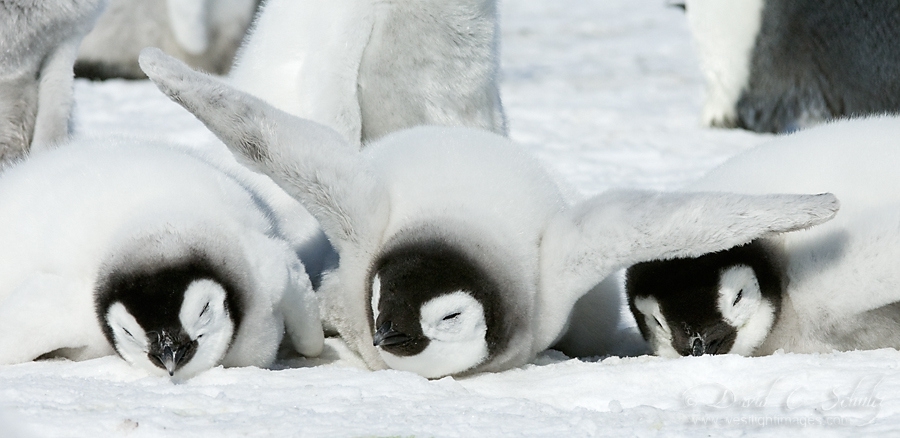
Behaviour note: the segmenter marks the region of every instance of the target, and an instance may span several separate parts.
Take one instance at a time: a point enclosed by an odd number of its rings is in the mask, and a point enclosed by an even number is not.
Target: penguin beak
[[[394,330],[392,323],[393,322],[387,321],[380,326],[373,336],[373,346],[382,346],[382,347],[406,343],[412,339],[404,333]]]
[[[165,346],[163,351],[159,358],[167,372],[168,372],[170,376],[173,376],[177,365],[176,352],[171,349],[170,346]]]
[[[702,356],[705,351],[704,344],[702,339],[698,337],[694,339],[691,348],[691,356]]]
[[[166,335],[159,337],[157,341],[153,343],[149,355],[151,359],[158,366],[166,370],[171,378],[183,362],[191,356],[193,351],[196,347],[196,341],[192,341],[180,343]]]
[[[707,336],[699,336],[693,337],[689,345],[689,352],[691,356],[701,356],[705,354],[722,354],[720,351],[725,343],[725,336],[719,335],[709,335]]]

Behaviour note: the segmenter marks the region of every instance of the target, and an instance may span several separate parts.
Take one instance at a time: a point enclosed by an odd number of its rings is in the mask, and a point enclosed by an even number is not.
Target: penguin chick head
[[[695,258],[645,262],[632,266],[626,272],[626,289],[629,305],[642,334],[657,355],[669,357],[732,353],[751,356],[767,337],[776,320],[781,305],[782,279],[774,253],[761,242],[755,241],[749,244]]]
[[[228,283],[220,280],[209,266],[197,261],[145,272],[113,273],[98,286],[97,312],[106,336],[121,357],[133,365],[156,375],[167,375],[182,381],[219,364],[227,352],[239,323],[235,293],[230,293]]]
[[[403,244],[388,251],[379,258],[371,275],[371,320],[374,344],[385,363],[392,368],[414,372],[430,379],[467,371],[485,362],[504,347],[508,340],[503,336],[511,322],[501,313],[500,292],[497,284],[479,264],[451,245],[438,241],[428,241]]]

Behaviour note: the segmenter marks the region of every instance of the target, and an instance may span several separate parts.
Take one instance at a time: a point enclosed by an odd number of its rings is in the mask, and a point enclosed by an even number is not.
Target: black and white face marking
[[[234,315],[230,308],[238,308],[238,303],[221,283],[212,279],[213,270],[201,263],[166,268],[152,273],[126,275],[113,273],[98,289],[97,310],[107,338],[124,360],[153,374],[185,379],[219,364],[227,351],[239,323],[239,315]]]
[[[764,298],[755,271],[748,265],[736,265],[724,269],[720,275],[718,303],[718,308],[724,319],[731,326],[737,328],[737,335],[729,352],[746,356],[751,355],[756,348],[765,340],[775,321],[775,308],[771,302]]]
[[[755,242],[748,245],[691,259],[681,259],[641,263],[629,268],[626,277],[626,288],[630,306],[642,333],[657,355],[668,357],[730,353],[749,355],[763,342],[774,324],[777,313],[780,308],[781,280],[771,256],[760,243]]]
[[[503,315],[500,291],[495,282],[475,263],[458,250],[440,242],[430,241],[400,246],[384,254],[379,260],[373,273],[371,287],[371,307],[373,340],[382,358],[391,368],[409,371],[431,378],[460,373],[474,368],[505,347],[508,341],[509,317]]]

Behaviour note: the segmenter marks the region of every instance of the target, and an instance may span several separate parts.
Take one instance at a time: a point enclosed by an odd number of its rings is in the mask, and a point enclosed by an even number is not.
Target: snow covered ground
[[[82,362],[48,361],[0,367],[0,437],[51,437],[428,436],[693,436],[882,434],[900,428],[900,352],[889,350],[813,355],[786,354],[760,358],[725,356],[668,360],[648,356],[570,359],[552,350],[521,369],[457,379],[428,380],[400,371],[366,372],[338,340],[329,340],[323,358],[287,360],[274,369],[214,369],[183,384],[148,376],[114,357]],[[507,0],[502,2],[504,98],[513,137],[586,194],[594,194],[613,187],[672,189],[695,178],[732,155],[765,141],[767,137],[744,132],[705,129],[698,126],[703,86],[682,12],[664,6],[664,0]],[[203,146],[215,145],[211,135],[186,112],[166,99],[149,82],[77,82],[77,128],[80,134],[150,136]]]

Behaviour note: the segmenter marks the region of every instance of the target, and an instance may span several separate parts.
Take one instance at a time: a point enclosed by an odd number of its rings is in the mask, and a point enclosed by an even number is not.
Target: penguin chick
[[[77,77],[99,80],[115,78],[138,79],[145,78],[137,62],[140,50],[148,46],[156,46],[197,68],[219,74],[227,73],[253,19],[260,0],[109,0],[109,6],[99,18],[93,30],[87,34],[78,50],[78,55],[74,70]]]
[[[97,313],[106,337],[125,360],[152,373],[185,376],[190,376],[220,364],[240,327],[244,311],[240,293],[233,281],[229,281],[225,272],[201,254],[193,254],[182,261],[172,262],[137,272],[123,272],[115,270],[103,277],[95,292]]]
[[[84,35],[91,29],[106,4],[106,0],[1,0],[0,5],[0,165],[24,157],[32,148],[39,149],[64,140],[69,136],[71,129],[70,123],[73,101],[73,66],[78,48]]]
[[[704,193],[676,194],[616,190],[579,202],[570,202],[548,172],[531,156],[502,136],[470,128],[422,127],[396,132],[360,150],[330,128],[283,112],[257,98],[194,71],[157,50],[148,48],[141,55],[142,68],[164,93],[197,116],[247,165],[269,176],[310,210],[341,257],[337,268],[325,276],[320,291],[326,319],[373,370],[390,367],[433,377],[503,370],[525,364],[557,340],[576,301],[609,274],[636,261],[692,255],[728,248],[768,233],[806,227],[831,219],[838,206],[832,195],[785,195],[755,196]],[[727,233],[716,227],[728,222]]]
[[[266,195],[247,179],[240,179],[217,167],[213,157],[168,145],[128,140],[81,140],[31,157],[0,175],[0,262],[5,268],[0,280],[0,363],[18,363],[41,357],[63,357],[80,360],[117,353],[134,366],[183,381],[213,366],[268,366],[273,361],[286,331],[295,350],[311,357],[322,351],[323,336],[316,299],[302,263],[280,232],[274,210]]]
[[[391,368],[413,371],[426,377],[438,377],[468,369],[481,363],[504,348],[508,337],[501,335],[511,330],[513,324],[522,325],[513,315],[504,315],[501,297],[510,295],[492,276],[463,252],[439,240],[412,242],[397,246],[386,252],[374,263],[371,299],[371,326],[376,329],[372,339],[385,363]]]
[[[892,347],[900,349],[900,292],[900,272],[895,267],[900,251],[900,193],[883,188],[900,184],[896,169],[900,156],[895,139],[900,129],[900,119],[893,116],[835,122],[770,142],[732,158],[689,187],[693,190],[724,190],[747,193],[786,191],[826,190],[835,193],[842,201],[841,213],[831,222],[818,227],[777,236],[769,236],[745,246],[691,258],[642,263],[627,269],[626,289],[630,306],[641,331],[658,355],[666,356],[731,353],[762,356],[780,350],[797,353],[824,352]]]
[[[268,0],[262,7],[246,43],[238,54],[228,79],[233,85],[295,116],[319,122],[339,132],[353,145],[359,147],[395,131],[422,125],[469,126],[506,135],[506,121],[499,93],[499,26],[496,0],[419,1],[407,0],[384,2],[372,0]]]
[[[783,268],[765,243],[757,240],[746,245],[694,258],[643,262],[628,268],[626,276],[626,289],[629,307],[634,315],[641,333],[657,355],[669,357],[732,353],[750,356],[765,339],[777,320],[781,305]]]

